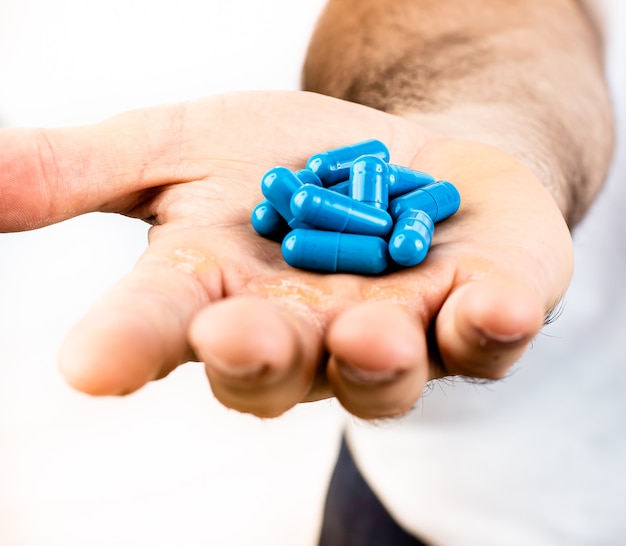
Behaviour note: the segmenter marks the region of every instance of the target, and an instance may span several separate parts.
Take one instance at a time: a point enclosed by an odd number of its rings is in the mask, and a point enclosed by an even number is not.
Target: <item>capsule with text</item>
[[[388,163],[390,157],[388,148],[381,140],[372,139],[333,149],[311,156],[306,163],[306,168],[317,174],[325,186],[329,186],[349,179],[350,169],[354,162],[362,156],[367,155],[376,156]]]
[[[412,267],[425,260],[432,244],[435,224],[456,213],[460,207],[460,194],[453,184],[444,180],[437,181],[431,174],[388,162],[391,154],[383,142],[373,139],[324,151],[309,157],[304,170],[293,171],[285,167],[274,167],[263,176],[261,187],[264,198],[251,212],[252,227],[262,236],[282,243],[281,249],[284,260],[293,267],[320,272],[376,275],[402,267]]]
[[[295,221],[321,229],[331,231],[352,233],[384,237],[391,231],[393,223],[390,215],[385,211],[325,188],[309,185],[303,185],[293,196],[291,202],[291,212]]]

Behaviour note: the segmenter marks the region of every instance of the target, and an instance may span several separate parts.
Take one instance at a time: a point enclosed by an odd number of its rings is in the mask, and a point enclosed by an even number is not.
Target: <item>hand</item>
[[[362,106],[314,94],[277,92],[237,94],[125,114],[94,126],[54,130],[5,130],[1,132],[0,183],[0,231],[30,229],[91,211],[118,212],[152,222],[149,246],[131,274],[105,295],[70,333],[60,353],[60,368],[71,385],[89,394],[126,394],[192,360],[203,360],[214,394],[225,406],[266,417],[277,416],[300,402],[335,395],[351,413],[366,418],[393,416],[411,409],[429,380],[449,375],[499,379],[521,355],[569,284],[573,260],[569,232],[552,197],[524,166],[506,153],[483,144],[448,139],[426,132],[415,123]],[[455,182],[463,200],[458,215],[437,225],[434,243],[426,261],[414,268],[373,278],[342,274],[325,275],[291,269],[282,261],[279,244],[261,238],[250,228],[250,210],[260,199],[261,174],[277,164],[300,169],[311,153],[369,138],[378,138],[389,144],[391,160]]]

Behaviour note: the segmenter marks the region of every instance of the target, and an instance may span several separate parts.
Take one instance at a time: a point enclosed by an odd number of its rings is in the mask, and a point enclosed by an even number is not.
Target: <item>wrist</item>
[[[570,226],[579,221],[599,190],[606,175],[613,147],[611,109],[603,73],[601,47],[596,28],[577,2],[566,0],[542,0],[522,2],[500,2],[484,0],[472,8],[460,0],[436,3],[423,1],[399,2],[395,10],[381,0],[364,0],[357,4],[348,0],[331,0],[319,23],[308,52],[303,81],[306,89],[359,103],[410,119],[443,136],[483,142],[507,151],[525,164],[550,192]]]
[[[552,117],[552,113],[534,117],[529,115],[524,106],[501,104],[457,104],[443,111],[425,112],[399,109],[396,114],[417,124],[436,136],[486,144],[503,151],[514,157],[528,168],[550,193],[570,228],[581,219],[602,185],[609,165],[613,147],[613,133],[609,107],[607,102],[597,108],[597,119],[588,125],[588,131],[567,126]]]

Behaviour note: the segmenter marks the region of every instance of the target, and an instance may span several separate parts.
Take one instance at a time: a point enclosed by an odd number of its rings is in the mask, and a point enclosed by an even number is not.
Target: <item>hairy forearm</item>
[[[580,5],[573,0],[393,0],[330,0],[313,35],[305,65],[303,82],[306,89],[361,103],[418,121],[425,127],[449,137],[479,140],[505,149],[526,163],[550,190],[569,224],[574,225],[584,214],[603,182],[613,147],[611,109],[603,73],[601,40],[594,25]]]

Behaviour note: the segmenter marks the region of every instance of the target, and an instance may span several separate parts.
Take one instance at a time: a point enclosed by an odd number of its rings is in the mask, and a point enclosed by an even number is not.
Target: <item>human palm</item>
[[[34,228],[90,211],[118,212],[151,221],[150,244],[132,272],[104,296],[70,333],[61,351],[60,366],[71,385],[93,394],[125,394],[191,360],[203,360],[214,394],[228,407],[262,416],[277,416],[300,402],[334,395],[353,414],[368,418],[397,415],[411,409],[428,380],[454,374],[495,379],[505,374],[541,327],[545,315],[565,291],[571,274],[571,245],[567,228],[551,196],[525,167],[502,151],[480,143],[454,140],[428,133],[413,122],[358,105],[314,94],[274,92],[226,95],[178,105],[127,113],[95,126],[51,131],[3,131],[2,138],[0,228],[5,231]],[[250,210],[260,199],[261,174],[277,164],[300,169],[312,153],[369,138],[380,138],[390,147],[392,161],[453,181],[462,193],[460,213],[438,225],[429,257],[417,267],[373,277],[342,274],[326,275],[292,269],[281,258],[279,244],[260,238],[250,226]]]

